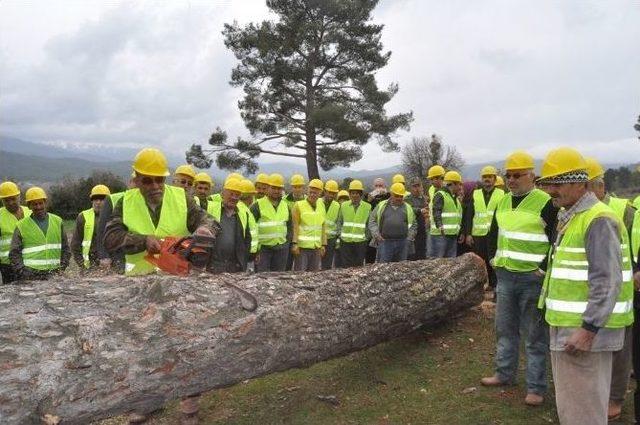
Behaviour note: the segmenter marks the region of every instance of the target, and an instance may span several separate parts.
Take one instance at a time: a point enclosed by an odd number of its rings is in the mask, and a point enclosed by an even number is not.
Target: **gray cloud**
[[[387,0],[375,11],[375,22],[385,23],[383,42],[393,53],[389,66],[379,73],[379,83],[399,82],[401,90],[389,106],[390,113],[413,110],[416,118],[410,133],[399,133],[399,141],[436,132],[456,146],[470,163],[502,158],[507,150],[523,147],[541,156],[550,147],[569,144],[607,161],[634,160],[640,155],[632,125],[639,113],[640,63],[636,45],[640,37],[640,11],[628,2],[567,1],[517,2],[498,0],[492,2]],[[91,8],[70,1],[67,15],[58,11],[59,3],[27,10],[18,2],[0,4],[0,131],[6,135],[38,141],[59,141],[141,145],[156,144],[178,155],[195,141],[205,141],[216,124],[226,129],[232,137],[245,134],[236,106],[241,92],[227,85],[235,59],[224,47],[220,32],[223,22],[265,19],[267,15],[263,1],[246,1],[215,5],[211,3],[125,3]],[[361,169],[387,165],[399,155],[381,155],[374,141],[365,148],[365,158],[354,166]],[[28,31],[35,24],[40,26],[36,35]]]

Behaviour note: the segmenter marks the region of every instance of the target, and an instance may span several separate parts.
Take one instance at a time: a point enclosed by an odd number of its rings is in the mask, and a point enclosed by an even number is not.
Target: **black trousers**
[[[634,308],[635,320],[633,324],[632,355],[634,378],[636,381],[636,387],[634,393],[634,399],[635,421],[636,423],[640,423],[640,293],[637,291],[634,292]]]
[[[8,284],[14,282],[18,277],[11,266],[12,265],[6,264],[0,264],[0,273],[2,277],[2,283],[4,284]]]
[[[365,259],[365,255],[367,254],[368,242],[362,242],[350,243],[342,241],[339,249],[340,255],[340,267],[343,268],[355,267],[359,267],[363,266]]]
[[[321,269],[326,270],[331,269],[334,263],[334,256],[336,252],[335,247],[337,238],[329,239],[328,238],[325,254],[321,261]],[[338,267],[336,264],[336,268]]]
[[[490,260],[488,252],[488,244],[486,236],[473,236],[473,252],[479,256],[484,260],[488,275],[489,284],[491,288],[495,288],[497,283],[497,279],[495,271],[490,263]]]

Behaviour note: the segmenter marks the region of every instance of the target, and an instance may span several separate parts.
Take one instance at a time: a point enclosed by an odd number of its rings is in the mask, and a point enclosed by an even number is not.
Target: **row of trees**
[[[640,172],[636,169],[631,169],[627,167],[621,167],[617,169],[607,169],[605,172],[604,179],[606,187],[608,191],[615,191],[636,188],[640,188]]]
[[[90,194],[92,188],[96,185],[103,184],[109,187],[112,193],[114,193],[125,190],[126,186],[122,179],[111,172],[101,171],[95,171],[90,177],[77,179],[67,177],[59,184],[54,186],[48,191],[50,202],[50,210],[56,214],[60,215],[65,220],[75,219],[79,212],[91,207]]]

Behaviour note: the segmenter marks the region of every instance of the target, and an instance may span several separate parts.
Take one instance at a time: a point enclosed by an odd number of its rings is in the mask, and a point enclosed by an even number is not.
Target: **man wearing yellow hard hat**
[[[76,219],[76,224],[71,241],[70,246],[73,257],[81,270],[99,267],[99,262],[98,245],[96,241],[98,229],[97,225],[100,214],[105,198],[110,195],[110,189],[106,186],[101,184],[93,187],[89,196],[92,207],[79,213]]]
[[[269,176],[269,188],[268,195],[257,200],[250,208],[258,227],[259,251],[256,257],[256,270],[260,272],[267,271],[285,271],[289,254],[289,243],[291,236],[291,224],[290,213],[287,203],[283,200],[284,180],[282,175],[275,173]]]
[[[167,160],[162,152],[154,148],[144,148],[134,158],[133,169],[136,174],[136,188],[127,190],[122,198],[114,205],[113,212],[105,230],[104,241],[105,248],[112,253],[122,247],[125,253],[125,275],[139,275],[153,273],[157,270],[154,265],[145,260],[146,254],[159,254],[161,239],[166,236],[181,237],[194,233],[211,236],[218,230],[218,224],[211,218],[194,202],[193,197],[182,188],[164,184],[169,173]]]
[[[596,158],[585,158],[589,180],[588,188],[599,200],[612,208],[623,225],[631,243],[632,253],[631,260],[636,261],[640,247],[640,215],[632,206],[627,199],[611,197],[606,191],[604,179],[604,170]],[[632,361],[633,331],[633,325],[626,326],[623,350],[614,351],[612,357],[612,365],[611,388],[609,398],[608,416],[610,421],[620,417],[628,386]]]
[[[207,210],[208,204],[212,199],[212,191],[215,185],[213,180],[210,175],[204,172],[200,172],[195,175],[193,182],[194,194],[197,199],[195,199],[197,203],[202,209]]]
[[[291,176],[289,183],[291,191],[285,198],[290,210],[296,202],[305,199],[305,181],[304,177],[300,174],[295,174]]]
[[[242,194],[238,203],[238,207],[248,213],[248,225],[251,235],[251,240],[250,253],[253,258],[259,249],[258,231],[258,227],[254,217],[249,208],[255,203],[254,198],[257,194],[257,191],[253,183],[248,179],[242,179],[241,184]],[[250,260],[251,269],[255,270],[254,258]]]
[[[256,199],[259,199],[263,197],[267,196],[269,188],[269,175],[265,173],[259,173],[256,178],[255,184],[256,194]]]
[[[349,192],[346,190],[340,190],[337,195],[337,201],[341,204],[349,200]]]
[[[542,405],[547,389],[547,375],[546,362],[548,351],[548,334],[536,305],[542,286],[550,243],[554,240],[558,211],[548,194],[535,188],[535,163],[531,154],[517,150],[505,159],[505,177],[510,191],[498,203],[488,235],[489,252],[497,277],[496,325],[497,346],[495,358],[496,369],[493,376],[482,378],[481,384],[487,386],[499,386],[515,384],[517,376],[521,337],[525,339],[526,369],[526,391],[525,404],[532,406]]]
[[[334,260],[337,237],[337,222],[340,209],[340,204],[335,200],[339,190],[338,183],[334,180],[327,180],[324,185],[324,192],[323,197],[318,200],[322,203],[326,213],[325,220],[327,241],[325,253],[322,259],[322,270],[331,269],[334,264]]]
[[[292,229],[291,252],[293,255],[293,269],[296,271],[319,271],[321,268],[321,259],[325,254],[327,242],[327,238],[325,221],[326,213],[324,205],[319,199],[323,189],[323,184],[321,180],[317,179],[313,179],[309,182],[307,198],[296,202],[291,210],[292,224]]]
[[[1,283],[7,284],[15,281],[17,277],[9,262],[9,252],[14,231],[19,220],[31,214],[29,208],[20,205],[20,191],[17,185],[9,180],[0,184],[0,197],[3,206],[0,209],[0,270],[2,279]]]
[[[17,222],[12,239],[9,254],[9,260],[18,278],[22,280],[46,280],[54,274],[62,273],[69,264],[71,255],[68,244],[66,235],[63,228],[63,220],[58,216],[48,212],[47,195],[41,187],[32,187],[25,192],[25,200],[32,214],[24,217]]]
[[[459,198],[462,188],[462,177],[457,171],[448,171],[443,178],[444,185],[434,193],[431,209],[432,210],[430,231],[429,252],[429,257],[444,258],[451,258],[457,256],[457,245],[461,227],[463,208]]]
[[[466,237],[466,244],[474,249],[472,251],[482,258],[485,262],[488,274],[490,287],[495,288],[497,280],[494,270],[490,263],[490,260],[487,241],[487,237],[494,214],[497,205],[504,195],[504,191],[495,186],[497,175],[497,169],[492,166],[486,166],[481,169],[480,175],[481,183],[481,187],[473,191],[471,201],[465,207],[462,232]]]
[[[612,209],[598,200],[594,193],[588,190],[588,173],[586,160],[573,148],[558,148],[548,153],[542,166],[540,183],[545,184],[556,205],[563,208],[558,217],[558,234],[550,253],[546,279],[537,307],[545,309],[545,319],[549,326],[551,358],[558,416],[562,424],[606,424],[611,380],[612,352],[622,349],[626,327],[633,323],[633,270],[628,236],[621,221]]]
[[[222,192],[222,202],[212,202],[211,214],[220,223],[220,230],[216,237],[213,260],[208,267],[209,271],[216,273],[232,273],[246,271],[252,239],[249,223],[249,218],[251,214],[246,206],[239,207],[240,199],[243,189],[241,181],[232,177],[225,182]]]
[[[360,267],[364,265],[368,244],[370,236],[367,224],[372,207],[369,203],[363,200],[364,187],[360,180],[352,180],[349,185],[348,192],[350,200],[341,203],[338,218],[336,231],[339,236],[339,266],[344,268],[353,267]]]
[[[403,183],[393,183],[390,188],[390,198],[379,203],[374,209],[370,215],[368,226],[372,237],[372,244],[377,245],[377,257],[376,261],[381,263],[405,261],[407,258],[414,240],[416,231],[416,222],[413,210],[404,200],[406,190]]]
[[[177,167],[174,173],[173,180],[173,184],[174,186],[183,188],[186,192],[191,194],[193,190],[193,184],[196,174],[193,168],[189,164],[185,164]]]

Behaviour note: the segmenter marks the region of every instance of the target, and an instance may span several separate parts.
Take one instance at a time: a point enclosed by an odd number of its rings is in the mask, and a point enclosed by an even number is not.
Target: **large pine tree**
[[[362,157],[362,148],[372,137],[376,138],[384,151],[396,151],[400,148],[391,136],[399,129],[409,130],[412,112],[388,116],[384,107],[398,91],[398,84],[392,84],[385,90],[379,90],[374,74],[388,63],[391,53],[384,52],[380,40],[383,26],[371,24],[371,13],[379,0],[268,0],[267,5],[279,18],[275,21],[266,21],[241,27],[237,23],[225,25],[223,33],[226,46],[234,52],[239,64],[233,69],[230,84],[244,89],[244,96],[239,103],[241,116],[251,136],[247,141],[239,137],[234,141],[229,140],[225,131],[217,127],[209,139],[209,148],[195,143],[187,153],[187,161],[203,168],[210,167],[214,157],[218,166],[225,169],[244,168],[251,173],[257,170],[256,158],[262,153],[305,159],[309,178],[319,177],[318,163],[325,171],[340,166],[348,166]]]

